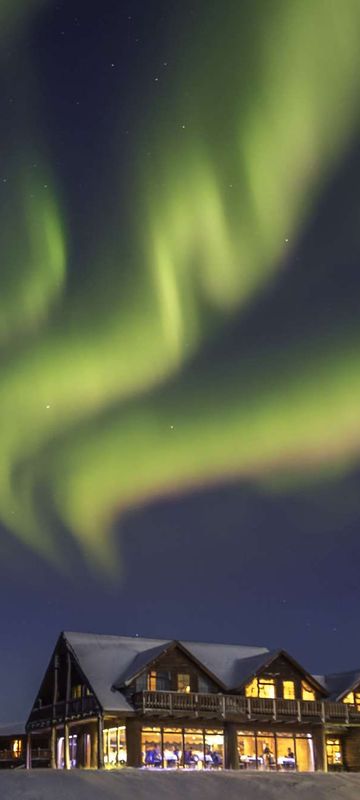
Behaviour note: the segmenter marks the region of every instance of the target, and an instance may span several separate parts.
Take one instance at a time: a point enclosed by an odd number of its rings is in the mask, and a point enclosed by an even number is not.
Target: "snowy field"
[[[70,772],[43,770],[0,771],[0,800],[7,800],[276,800],[360,800],[360,774],[306,774],[296,775],[248,774],[231,772],[198,774],[182,772],[167,772],[157,773],[138,770],[125,769],[119,772],[77,771]]]

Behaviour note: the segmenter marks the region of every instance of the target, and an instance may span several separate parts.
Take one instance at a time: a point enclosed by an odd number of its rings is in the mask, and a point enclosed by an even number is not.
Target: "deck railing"
[[[46,705],[33,709],[30,720],[30,727],[38,727],[49,724],[53,721],[62,721],[66,719],[74,719],[92,715],[99,711],[99,707],[96,698],[91,695],[80,698],[72,699],[67,702],[64,700],[50,705]]]
[[[236,718],[240,720],[264,720],[309,722],[314,721],[340,723],[338,724],[360,723],[360,710],[343,703],[323,701],[310,701],[260,698],[247,698],[241,695],[236,695],[193,693],[184,693],[169,691],[142,691],[134,695],[133,700],[136,710],[145,715],[187,716],[222,718]]]

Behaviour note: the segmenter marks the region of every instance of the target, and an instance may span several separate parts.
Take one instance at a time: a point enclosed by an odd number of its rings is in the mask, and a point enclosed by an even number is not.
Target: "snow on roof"
[[[255,647],[239,645],[197,643],[184,641],[180,643],[210,672],[221,681],[221,683],[229,689],[235,688],[243,682],[243,677],[242,662],[255,658],[264,657],[264,654],[269,655],[269,649],[262,647]],[[252,674],[251,664],[248,674]]]
[[[25,735],[25,723],[23,720],[22,722],[18,722],[2,724],[0,726],[0,737],[7,737]]]
[[[172,644],[169,640],[152,639],[71,632],[64,632],[64,636],[104,710],[113,711],[133,712],[133,709],[121,692],[113,689],[126,683]],[[249,669],[251,675],[254,668],[253,659],[270,655],[265,647],[187,642],[179,642],[183,647],[227,688],[235,688],[246,679],[241,663],[244,659],[247,663],[245,669]]]
[[[104,710],[113,711],[133,712],[133,709],[120,692],[111,688],[118,683],[119,678],[127,671],[138,654],[148,650],[152,650],[156,645],[165,645],[169,642],[135,637],[127,637],[71,632],[64,632],[64,636],[80,666],[82,671],[88,680],[101,705]]]
[[[344,695],[353,690],[356,686],[360,684],[360,669],[350,671],[330,674],[323,676],[324,686],[330,695],[330,699],[336,699],[340,698]]]

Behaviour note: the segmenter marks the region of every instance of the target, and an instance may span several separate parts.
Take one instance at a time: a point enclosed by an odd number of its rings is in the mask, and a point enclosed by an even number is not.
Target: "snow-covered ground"
[[[76,771],[71,772],[43,770],[32,770],[0,771],[0,800],[271,800],[360,800],[360,774],[253,774],[228,772],[210,773],[163,772],[157,773],[138,770],[125,769],[120,772]]]

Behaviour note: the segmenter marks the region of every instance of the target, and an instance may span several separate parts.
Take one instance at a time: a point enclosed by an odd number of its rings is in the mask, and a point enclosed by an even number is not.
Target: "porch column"
[[[127,760],[127,765],[134,767],[142,767],[141,735],[142,723],[139,719],[128,719],[126,722],[126,738]]]
[[[50,765],[52,769],[56,769],[58,765],[57,764],[57,754],[56,750],[57,740],[57,732],[55,724],[51,725],[50,746]]]
[[[98,727],[96,722],[91,725],[90,738],[90,764],[91,768],[97,768],[98,764]]]
[[[70,769],[71,767],[70,753],[69,732],[69,723],[65,721],[64,728],[64,768],[66,769]]]
[[[26,769],[31,769],[32,767],[32,754],[31,750],[32,746],[32,740],[31,733],[27,733],[26,740]]]
[[[225,759],[225,763],[224,765],[226,769],[239,769],[239,759],[237,741],[237,723],[226,723],[224,729],[224,737]]]
[[[316,771],[327,771],[326,739],[325,731],[323,727],[319,728],[314,728],[312,731],[313,742],[314,752],[314,766]]]
[[[103,736],[103,717],[99,716],[97,721],[98,737],[98,746],[97,763],[98,769],[104,769],[104,750],[103,741],[104,737]]]

